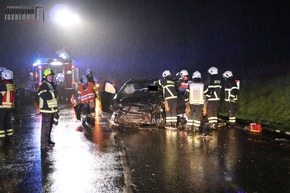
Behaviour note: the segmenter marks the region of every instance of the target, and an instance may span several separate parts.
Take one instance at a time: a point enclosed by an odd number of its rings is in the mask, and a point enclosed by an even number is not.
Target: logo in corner
[[[31,22],[44,22],[44,6],[40,4],[39,4],[35,6],[6,6],[4,18],[4,20],[9,21]]]

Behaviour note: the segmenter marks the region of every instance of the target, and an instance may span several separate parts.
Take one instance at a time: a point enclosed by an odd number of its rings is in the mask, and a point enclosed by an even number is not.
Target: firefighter
[[[81,82],[79,85],[79,91],[80,100],[83,105],[82,110],[82,123],[85,127],[85,122],[86,122],[91,125],[94,125],[95,119],[95,97],[93,88],[94,84],[92,82],[88,82],[88,80],[86,76],[82,75],[81,78]]]
[[[201,74],[199,71],[195,71],[192,76],[192,81],[189,81],[189,98],[190,110],[188,118],[187,123],[188,128],[190,129],[193,127],[194,130],[200,130],[201,122],[201,121],[203,117],[204,94],[204,84],[201,79]],[[202,131],[203,133],[201,134],[206,135],[207,135],[206,131]]]
[[[56,143],[51,140],[51,133],[53,125],[57,125],[58,123],[59,116],[58,112],[58,108],[57,95],[56,86],[53,81],[53,78],[55,74],[50,68],[48,68],[44,70],[41,84],[38,89],[37,94],[39,98],[39,106],[40,112],[42,115],[41,136],[41,148],[44,149],[49,148],[54,146],[55,144]]]
[[[14,130],[12,122],[13,110],[14,106],[15,90],[15,86],[13,78],[13,72],[7,69],[3,69],[1,73],[1,77],[0,90],[1,94],[0,95],[0,103],[1,101],[0,108],[0,145],[1,147],[5,145],[5,144],[9,144],[14,133]]]
[[[86,76],[88,80],[88,82],[92,82],[93,83],[93,87],[94,93],[95,98],[98,98],[98,85],[96,83],[95,78],[93,72],[89,69],[87,69],[86,72]],[[94,108],[91,106],[94,104],[89,105],[92,107],[91,109],[94,110],[95,113],[95,108]],[[95,103],[94,106],[95,107]]]
[[[233,75],[232,71],[225,71],[223,74],[223,76],[225,80],[224,90],[225,92],[225,99],[224,99],[226,103],[229,119],[228,121],[229,125],[235,125],[236,121],[235,112],[236,105],[238,100],[237,92],[238,94],[238,88],[236,83],[233,77]]]
[[[12,122],[15,122],[17,124],[21,124],[22,122],[19,117],[19,107],[20,93],[18,88],[16,84],[15,85],[15,81],[13,81],[15,86],[15,90],[14,105],[12,117]],[[7,68],[3,67],[0,67],[0,80],[1,78],[1,72]]]
[[[91,82],[95,84],[94,76],[93,72],[89,69],[87,69],[86,72],[86,76],[88,80],[88,82]]]
[[[163,79],[158,80],[158,85],[162,87],[163,92],[163,96],[165,104],[166,122],[166,126],[172,127],[171,126],[175,127],[177,122],[177,116],[176,112],[177,106],[177,95],[175,81],[174,81],[170,71],[169,70],[165,70],[162,74]]]
[[[218,76],[218,69],[215,67],[210,67],[208,70],[208,77],[205,85],[205,89],[204,93],[206,97],[206,109],[209,126],[212,129],[216,129],[218,124],[218,108],[220,101],[221,88],[222,88],[220,79]]]
[[[73,106],[74,110],[77,120],[81,120],[81,118],[82,104],[78,99],[78,98],[77,94],[73,94],[75,95],[72,95],[71,102]]]
[[[14,81],[15,89],[14,105],[13,111],[12,118],[11,116],[12,122],[15,122],[16,124],[20,124],[22,123],[19,117],[19,99],[20,95],[19,90],[16,84],[15,83]],[[3,67],[0,67],[0,80],[1,78],[1,72],[7,68]]]
[[[188,95],[185,94],[188,92],[188,88],[189,74],[187,70],[182,70],[178,73],[177,74],[177,84],[176,82],[177,88],[177,98],[178,103],[177,110],[177,122],[178,128],[182,128],[184,126],[182,125],[186,123],[186,106],[188,102]]]

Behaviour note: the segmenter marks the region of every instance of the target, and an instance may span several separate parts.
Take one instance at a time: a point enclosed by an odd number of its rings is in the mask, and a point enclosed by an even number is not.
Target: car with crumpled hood
[[[115,95],[113,87],[109,82],[105,82],[103,92],[104,92],[101,98],[102,106],[103,111],[112,112],[110,123],[115,126],[129,127],[150,126],[154,126],[161,127],[165,125],[165,119],[164,106],[162,94],[162,90],[160,90],[156,83],[157,83],[158,79],[151,78],[143,79],[133,78],[124,83],[120,90],[118,92],[115,88]]]

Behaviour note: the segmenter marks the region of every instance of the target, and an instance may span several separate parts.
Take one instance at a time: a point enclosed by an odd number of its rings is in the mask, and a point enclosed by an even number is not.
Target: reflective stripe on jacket
[[[204,93],[206,96],[208,101],[219,101],[220,99],[221,88],[222,88],[221,84],[221,80],[220,80],[215,76],[217,75],[211,75],[209,82],[209,84],[207,85],[205,90]]]
[[[16,91],[15,84],[13,82],[5,80],[4,79],[2,83],[4,84],[5,90],[3,90],[1,91],[2,99],[2,105],[0,107],[1,108],[9,109],[14,108],[15,93]]]
[[[85,89],[83,84],[80,84],[79,87],[81,102],[84,103],[88,103],[88,102],[93,100],[95,99],[94,84],[92,82],[88,82],[87,88]]]
[[[40,113],[54,113],[58,111],[57,109],[58,105],[57,100],[56,91],[53,85],[49,82],[45,80],[43,80],[38,90],[39,102]]]
[[[226,80],[225,85],[225,101],[228,102],[235,102],[238,100],[237,91],[238,93],[238,88],[236,83],[234,79],[232,78],[230,78]]]
[[[163,96],[165,101],[166,100],[176,98],[177,98],[177,94],[176,90],[175,83],[173,80],[161,79],[158,82],[158,84],[162,87],[163,91]]]

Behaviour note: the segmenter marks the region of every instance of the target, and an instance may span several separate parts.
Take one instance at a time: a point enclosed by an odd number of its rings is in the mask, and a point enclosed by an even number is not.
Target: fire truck
[[[56,59],[45,58],[41,58],[34,63],[31,70],[29,74],[29,79],[26,84],[26,86],[24,90],[24,96],[28,98],[30,98],[34,96],[37,90],[41,83],[43,75],[43,71],[47,68],[50,68],[55,72],[54,81],[57,85],[57,88],[59,96],[59,99],[63,99],[64,100],[69,101],[72,95],[75,94],[76,90],[75,89],[75,85],[79,79],[79,69],[75,67],[73,61],[69,59],[64,59],[60,58]]]

